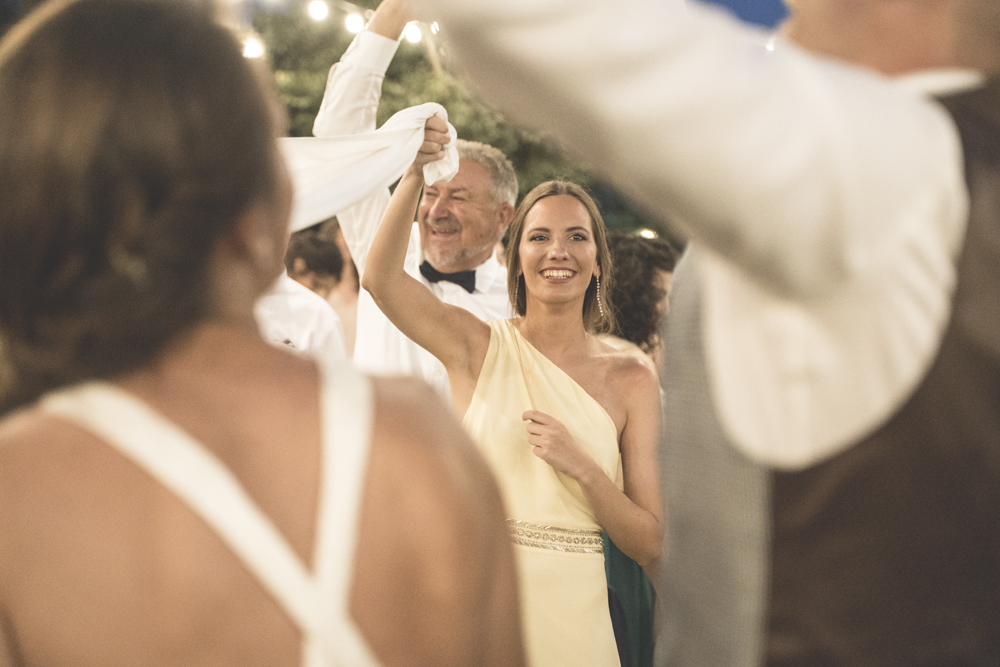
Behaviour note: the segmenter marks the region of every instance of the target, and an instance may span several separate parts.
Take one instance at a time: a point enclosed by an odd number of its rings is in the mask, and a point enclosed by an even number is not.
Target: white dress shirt
[[[364,30],[360,33],[338,64],[331,69],[322,105],[314,125],[314,133],[320,137],[356,134],[374,130],[384,74],[395,52],[398,42]],[[379,374],[407,374],[423,378],[446,398],[450,394],[445,367],[428,352],[404,336],[377,307],[368,292],[362,289],[359,295],[354,364],[364,371]],[[422,257],[418,226],[414,223],[405,260],[405,271],[423,283],[444,302],[464,308],[484,320],[509,317],[511,313],[506,286],[506,270],[493,256],[476,269],[476,286],[473,294],[450,282],[429,283],[419,272]],[[388,189],[383,189],[370,197],[339,213],[337,217],[359,272],[363,274],[367,254],[390,197]]]
[[[328,303],[321,297],[283,273],[269,292],[258,300],[254,313],[262,336],[270,343],[279,347],[285,347],[314,358],[332,361],[341,361],[347,358],[343,328],[340,318]]]
[[[950,117],[940,106],[875,73],[817,57],[790,44],[770,45],[766,37],[707,7],[657,0],[511,0],[422,0],[450,38],[450,49],[481,91],[510,116],[551,131],[653,211],[666,211],[692,240],[704,296],[704,344],[714,405],[728,436],[748,457],[775,467],[797,469],[828,458],[880,425],[913,391],[934,358],[950,314],[956,256],[964,236],[968,204],[959,137]]]

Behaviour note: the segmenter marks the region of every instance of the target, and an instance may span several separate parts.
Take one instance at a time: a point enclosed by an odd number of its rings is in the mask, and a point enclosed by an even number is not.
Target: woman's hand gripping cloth
[[[426,103],[397,112],[377,131],[365,134],[325,138],[308,137],[279,139],[279,143],[289,169],[295,192],[290,227],[292,233],[323,221],[395,182],[413,162],[424,139],[424,125],[430,117],[436,115],[447,121],[447,110],[437,103]],[[440,160],[424,165],[424,177],[427,184],[451,180],[459,169],[459,159],[455,143],[458,134],[449,122],[450,143],[446,148],[446,156]]]

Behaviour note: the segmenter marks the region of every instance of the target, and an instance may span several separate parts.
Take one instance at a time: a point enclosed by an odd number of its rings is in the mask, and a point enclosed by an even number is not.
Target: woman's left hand
[[[447,122],[438,116],[434,115],[427,119],[424,130],[424,139],[413,164],[415,168],[444,158],[446,154],[446,149],[451,140]]]
[[[555,469],[575,479],[579,479],[594,461],[578,445],[563,424],[552,416],[536,410],[530,410],[523,413],[522,418],[526,423],[529,444],[533,446],[533,453]]]

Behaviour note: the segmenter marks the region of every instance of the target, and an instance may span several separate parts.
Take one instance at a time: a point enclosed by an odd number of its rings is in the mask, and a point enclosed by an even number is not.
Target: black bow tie
[[[442,281],[448,281],[457,284],[471,294],[475,289],[475,270],[462,271],[454,273],[444,273],[434,269],[426,260],[418,267],[422,275],[430,282],[435,283]]]

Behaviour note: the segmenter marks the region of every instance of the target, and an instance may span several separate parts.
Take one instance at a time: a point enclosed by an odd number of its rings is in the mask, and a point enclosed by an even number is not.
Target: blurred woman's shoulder
[[[505,601],[489,591],[514,590],[513,561],[504,524],[505,516],[499,490],[486,464],[449,409],[427,384],[415,378],[374,378],[375,416],[368,474],[360,519],[361,530],[356,557],[352,615],[379,656],[398,656],[408,664],[482,664],[487,658],[477,652],[479,643],[459,639],[478,637],[485,628],[516,622],[516,597]],[[520,647],[490,647],[490,652],[521,651]],[[422,661],[421,656],[434,656],[434,660]]]

